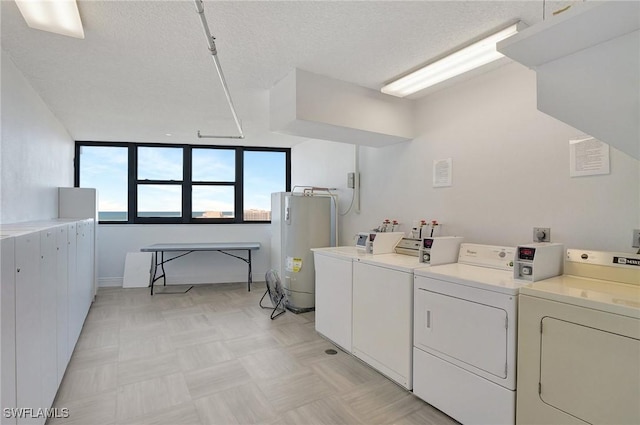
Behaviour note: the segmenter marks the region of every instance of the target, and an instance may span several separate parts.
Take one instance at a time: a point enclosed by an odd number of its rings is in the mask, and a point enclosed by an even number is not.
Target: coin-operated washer
[[[458,262],[414,270],[414,321],[413,386],[414,394],[462,423],[485,424],[515,424],[516,394],[517,309],[519,289],[529,282],[514,279],[515,247],[495,246],[463,243],[460,247]],[[557,248],[541,247],[534,243],[537,253],[528,264],[531,268],[550,269],[543,262],[562,263],[562,252],[556,252],[558,259],[548,256],[549,251],[557,251]],[[561,274],[562,268],[556,268],[555,274]],[[535,277],[539,274],[528,274]]]
[[[640,424],[640,305],[640,255],[634,254],[567,249],[564,275],[533,283],[521,289],[519,309],[517,407],[517,423],[522,424]]]
[[[353,354],[360,359],[405,388],[412,389],[413,305],[413,270],[430,265],[420,261],[421,240],[404,238],[395,246],[395,253],[368,256],[355,259],[353,263],[353,327],[352,338]],[[457,261],[458,248],[463,238],[455,238],[456,244],[432,242],[441,238],[432,238],[429,260],[432,264],[441,264]],[[376,239],[381,236],[386,233],[379,233]],[[374,245],[373,250],[375,255],[376,249]]]

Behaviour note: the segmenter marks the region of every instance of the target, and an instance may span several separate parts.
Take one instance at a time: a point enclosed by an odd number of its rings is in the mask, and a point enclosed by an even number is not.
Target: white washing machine
[[[353,354],[400,385],[408,389],[412,387],[413,306],[413,269],[425,268],[425,263],[421,263],[418,258],[421,240],[403,239],[396,248],[396,253],[357,258],[353,264],[353,329],[352,340]],[[443,262],[457,261],[458,247],[454,248],[447,247],[448,254],[438,251],[437,257]]]
[[[517,423],[523,424],[640,424],[640,255],[568,249],[565,261],[565,275],[534,283],[521,290],[519,313],[518,379],[517,390]]]
[[[340,247],[320,248],[311,249],[314,253],[315,281],[315,330],[349,353],[352,353],[352,316],[353,260],[359,258],[364,258],[374,256],[354,246],[344,246]]]
[[[513,269],[515,248],[472,244],[461,244],[458,263],[414,270],[414,315],[413,390],[416,395],[464,424],[513,424],[515,420],[516,383],[517,301],[520,288],[527,283],[513,280]]]

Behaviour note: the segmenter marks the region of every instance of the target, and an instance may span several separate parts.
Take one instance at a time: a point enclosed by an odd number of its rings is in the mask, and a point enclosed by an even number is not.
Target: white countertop
[[[513,280],[513,270],[502,270],[465,264],[453,263],[452,264],[440,265],[417,269],[413,272],[417,276],[428,277],[453,283],[506,294],[515,295],[528,283]]]
[[[557,301],[636,318],[640,318],[640,285],[627,284],[568,275],[564,275],[530,284],[521,289],[521,294]]]

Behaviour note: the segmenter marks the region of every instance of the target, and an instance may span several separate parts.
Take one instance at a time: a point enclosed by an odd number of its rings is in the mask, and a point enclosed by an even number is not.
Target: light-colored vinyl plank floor
[[[326,349],[337,348],[314,332],[314,312],[297,315],[289,312],[272,321],[269,317],[270,311],[259,307],[258,302],[264,291],[264,283],[256,283],[248,293],[245,284],[198,285],[185,294],[158,294],[151,297],[147,289],[100,288],[88,316],[55,400],[54,408],[68,408],[69,417],[49,419],[47,425],[83,424],[97,425],[322,424],[458,424],[454,420],[390,381],[355,358],[339,350],[335,355],[325,354]]]

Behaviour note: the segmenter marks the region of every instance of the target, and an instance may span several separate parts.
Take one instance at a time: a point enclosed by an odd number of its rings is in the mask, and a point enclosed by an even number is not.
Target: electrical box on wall
[[[350,172],[349,174],[348,172],[348,178],[347,187],[352,189],[355,188],[355,174],[354,172]]]

